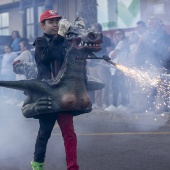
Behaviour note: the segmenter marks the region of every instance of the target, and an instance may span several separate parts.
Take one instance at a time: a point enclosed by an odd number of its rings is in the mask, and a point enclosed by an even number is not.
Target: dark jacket
[[[35,42],[33,44],[35,47],[35,61],[37,66],[38,72],[37,79],[41,79],[39,80],[46,79],[50,79],[56,76],[61,67],[62,63],[63,65],[65,54],[65,48],[66,48],[64,44],[65,40],[63,36],[58,35],[55,38],[51,35],[44,33],[45,34],[41,37],[36,38]]]

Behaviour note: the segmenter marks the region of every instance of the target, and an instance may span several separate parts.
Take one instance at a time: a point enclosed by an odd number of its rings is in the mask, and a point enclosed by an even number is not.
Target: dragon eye
[[[66,38],[74,38],[76,35],[72,33],[68,33],[67,35],[66,33]]]

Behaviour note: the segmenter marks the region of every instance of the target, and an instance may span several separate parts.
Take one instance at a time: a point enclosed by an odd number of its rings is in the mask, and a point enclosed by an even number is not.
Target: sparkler
[[[167,78],[167,74],[163,75],[160,75],[152,65],[151,68],[153,69],[152,71],[148,70],[149,71],[140,70],[136,68],[129,68],[122,65],[117,64],[110,60],[106,61],[108,62],[118,69],[124,73],[124,75],[133,79],[141,86],[142,90],[144,93],[148,93],[148,95],[147,97],[149,98],[151,94],[150,90],[151,88],[155,88],[157,89],[157,93],[159,97],[168,101],[170,94],[170,84]],[[155,105],[157,109],[159,109],[163,106],[161,105],[166,105],[169,107],[167,103],[164,102],[163,104],[159,102],[157,103],[154,102],[153,104]],[[153,71],[154,69],[154,73]],[[168,78],[170,78],[169,76]],[[136,93],[138,93],[137,91]],[[155,97],[156,99],[156,96]]]

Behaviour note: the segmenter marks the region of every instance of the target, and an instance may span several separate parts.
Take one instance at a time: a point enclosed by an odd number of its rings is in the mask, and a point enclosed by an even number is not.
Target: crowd
[[[142,73],[147,74],[152,78],[154,75],[169,74],[170,70],[170,35],[165,31],[163,23],[160,19],[153,17],[149,17],[147,22],[141,21],[136,22],[136,29],[130,32],[126,32],[122,29],[117,29],[114,34],[114,40],[111,39],[112,45],[111,43],[112,49],[111,51],[105,49],[105,53],[110,57],[112,61],[120,65],[122,65],[130,69],[138,70],[138,74]],[[96,108],[103,109],[106,111],[116,111],[120,110],[127,111],[129,108],[129,111],[146,112],[158,112],[162,111],[167,112],[169,111],[169,93],[168,91],[169,83],[159,83],[155,86],[149,86],[150,82],[141,82],[137,82],[135,78],[126,76],[123,71],[115,67],[110,67],[110,73],[106,72],[107,68],[104,63],[103,66],[98,64],[94,69],[96,73],[101,75],[97,76],[105,83],[105,88],[108,92],[107,95],[107,99],[104,99],[101,92],[95,92],[95,97],[93,107]],[[104,67],[101,69],[106,70],[101,72],[97,67]],[[161,84],[164,90],[160,90],[159,85]],[[158,98],[158,95],[162,97],[161,102]],[[141,86],[148,83],[147,87]],[[159,82],[164,82],[167,80],[164,79]],[[100,93],[100,97],[98,97],[97,93]],[[105,45],[105,46],[109,47],[109,44]],[[100,104],[98,104],[98,100],[100,100]],[[109,100],[109,102],[104,102]],[[146,79],[142,80],[146,81]]]
[[[0,76],[1,80],[22,80],[26,79],[25,75],[17,74],[16,73],[15,68],[15,64],[19,63],[20,62],[24,63],[33,62],[33,56],[31,50],[30,52],[31,46],[28,39],[24,37],[21,37],[18,31],[13,31],[11,35],[13,39],[12,43],[6,44],[4,46],[4,52],[5,52],[2,57],[1,66]],[[6,88],[1,88],[2,100],[5,104],[22,106],[23,102],[25,97],[23,93],[19,91]]]
[[[43,36],[37,38],[33,44],[35,47],[35,53],[34,58],[30,50],[30,46],[27,38],[21,38],[18,31],[13,31],[12,34],[13,40],[12,44],[6,44],[4,47],[5,54],[3,55],[2,62],[1,73],[0,75],[2,80],[20,80],[27,79],[27,76],[19,75],[16,65],[20,63],[31,63],[35,62],[37,67],[37,79],[50,79],[56,76],[61,67],[64,60],[66,50],[65,45],[65,36],[71,25],[67,20],[62,18],[55,10],[45,10],[40,17],[40,26],[44,32]],[[127,34],[123,29],[117,29],[114,34],[114,40],[113,40],[103,35],[103,40],[102,49],[96,56],[101,57],[104,55],[108,55],[112,61],[118,65],[122,65],[129,69],[133,68],[137,70],[136,75],[140,72],[149,72],[163,74],[170,74],[170,36],[164,29],[163,22],[155,17],[150,17],[146,24],[142,21],[137,22],[136,29]],[[103,60],[89,60],[87,66],[88,74],[99,79],[105,83],[105,87],[101,90],[89,93],[92,100],[93,108],[99,109],[103,109],[106,111],[114,111],[121,110],[125,111],[132,106],[143,111],[155,111],[156,107],[156,97],[159,93],[157,86],[152,86],[144,92],[132,77],[129,77],[120,69],[107,63]],[[51,113],[51,109],[53,109],[52,99],[48,97],[43,97],[34,102],[29,98],[23,103],[22,110],[30,112],[36,112],[39,123],[39,129],[35,145],[34,159],[30,162],[33,170],[44,170],[44,166],[47,144],[56,121],[61,129],[65,149],[67,168],[69,170],[78,170],[79,166],[77,160],[77,137],[74,130],[73,115],[66,113]],[[18,101],[23,102],[24,100],[20,92],[12,90],[9,94],[5,90],[1,88],[2,96],[10,98],[10,102],[14,103],[14,99],[18,99]],[[168,83],[163,85],[166,93],[164,95],[163,111],[169,112],[169,102]],[[98,23],[91,24],[91,29],[98,32],[102,32],[102,26]],[[79,21],[83,23],[83,19]]]
[[[170,35],[166,32],[162,21],[154,17],[150,17],[146,23],[143,21],[137,21],[135,29],[129,32],[126,32],[122,29],[117,29],[114,34],[114,40],[104,35],[103,38],[102,50],[96,54],[99,58],[107,54],[113,62],[131,68],[135,68],[147,72],[156,72],[169,74],[170,66]],[[99,109],[103,109],[106,111],[126,110],[133,107],[137,109],[137,111],[155,111],[157,107],[156,103],[158,92],[157,87],[152,87],[145,93],[142,89],[139,84],[137,84],[133,78],[128,77],[120,70],[106,63],[102,60],[89,60],[87,66],[88,74],[101,80],[105,85],[104,89],[97,91],[89,92],[93,104],[93,108]],[[21,63],[35,62],[30,49],[29,39],[21,37],[18,31],[13,31],[11,35],[13,39],[12,44],[4,44],[4,53],[1,66],[1,73],[0,75],[2,80],[21,80],[28,78],[24,75],[19,74],[15,70],[15,64]],[[11,99],[11,90],[3,88],[1,88],[1,92],[5,98],[4,102],[12,104],[21,101],[23,97],[16,96],[19,92],[14,91]],[[168,90],[165,90],[163,105],[164,105],[163,111],[169,111],[169,99]],[[102,26],[98,23],[91,24],[91,29],[98,32],[102,32]],[[10,99],[8,98],[8,94],[10,94]],[[17,101],[20,98],[21,100]]]

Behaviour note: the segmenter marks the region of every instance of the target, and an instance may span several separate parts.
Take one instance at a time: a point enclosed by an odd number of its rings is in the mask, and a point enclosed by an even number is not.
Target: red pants
[[[74,131],[73,120],[73,116],[69,114],[67,114],[61,113],[63,114],[51,115],[46,116],[46,115],[39,119],[40,126],[36,142],[35,146],[34,159],[35,162],[44,162],[45,157],[46,149],[47,144],[56,121],[56,119],[61,130],[64,141],[65,151],[66,154],[67,170],[78,170],[79,168],[78,164],[77,163],[77,139],[76,135]]]

